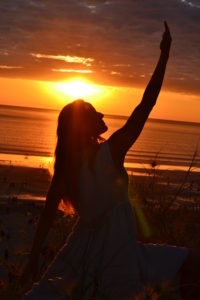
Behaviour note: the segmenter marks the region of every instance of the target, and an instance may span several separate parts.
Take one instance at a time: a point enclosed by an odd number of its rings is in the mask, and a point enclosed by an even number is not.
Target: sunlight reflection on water
[[[51,170],[53,167],[54,158],[52,157],[34,156],[28,156],[16,154],[8,154],[0,153],[0,164],[5,165],[21,166],[38,168],[42,168]]]

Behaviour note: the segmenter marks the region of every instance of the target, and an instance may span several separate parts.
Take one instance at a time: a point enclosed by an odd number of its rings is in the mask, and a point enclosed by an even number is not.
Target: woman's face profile
[[[87,103],[86,106],[86,117],[85,117],[87,124],[90,128],[92,132],[93,135],[98,136],[101,134],[102,134],[107,131],[108,128],[105,123],[103,119],[104,115],[101,113],[95,110],[95,109],[91,104]]]
[[[98,138],[102,134],[107,131],[108,128],[103,120],[104,115],[96,110],[91,104],[80,99],[73,102],[65,106],[59,115],[58,128],[60,128],[60,131],[64,130],[68,134],[75,134],[76,131],[86,137],[91,138]]]

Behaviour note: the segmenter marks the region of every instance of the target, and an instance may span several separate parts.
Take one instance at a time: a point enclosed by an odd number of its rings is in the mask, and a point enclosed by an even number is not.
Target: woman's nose
[[[99,112],[98,113],[99,117],[101,118],[105,117],[103,116],[105,115]]]

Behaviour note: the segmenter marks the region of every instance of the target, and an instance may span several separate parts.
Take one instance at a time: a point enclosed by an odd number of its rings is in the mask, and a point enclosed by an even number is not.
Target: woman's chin
[[[107,125],[103,122],[101,125],[102,126],[99,126],[96,132],[97,136],[102,134],[106,132],[108,129]]]
[[[99,136],[103,134],[108,130],[107,126],[106,126],[100,130],[99,131],[98,136],[99,134]]]
[[[108,129],[108,128],[105,124],[103,130],[101,134],[106,132]]]

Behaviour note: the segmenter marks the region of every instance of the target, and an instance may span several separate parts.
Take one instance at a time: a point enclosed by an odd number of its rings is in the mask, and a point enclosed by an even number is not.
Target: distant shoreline
[[[38,107],[20,106],[12,105],[0,104],[0,108],[3,107],[8,109],[23,110],[29,110],[41,112],[50,112],[59,113],[60,109],[50,108]],[[200,128],[200,122],[185,121],[179,120],[173,120],[154,118],[148,118],[147,122],[148,121],[153,122],[159,122],[171,124],[179,123],[183,125],[199,126]],[[118,115],[114,115],[105,113],[105,118],[116,119],[127,120],[129,116]]]
[[[38,168],[52,170],[54,161],[54,155],[43,155],[43,153],[23,153],[23,151],[18,153],[6,152],[0,152],[0,166],[25,167],[30,168]],[[151,162],[146,160],[140,159],[130,160],[132,159],[127,158],[124,163],[125,167],[128,172],[139,170],[148,170],[152,169]],[[189,166],[186,164],[182,164],[182,165],[171,162],[170,164],[166,162],[161,162],[157,161],[155,167],[156,170],[168,171],[173,172],[178,171],[183,172],[187,172]],[[191,172],[200,173],[200,167],[193,165],[191,171]]]

